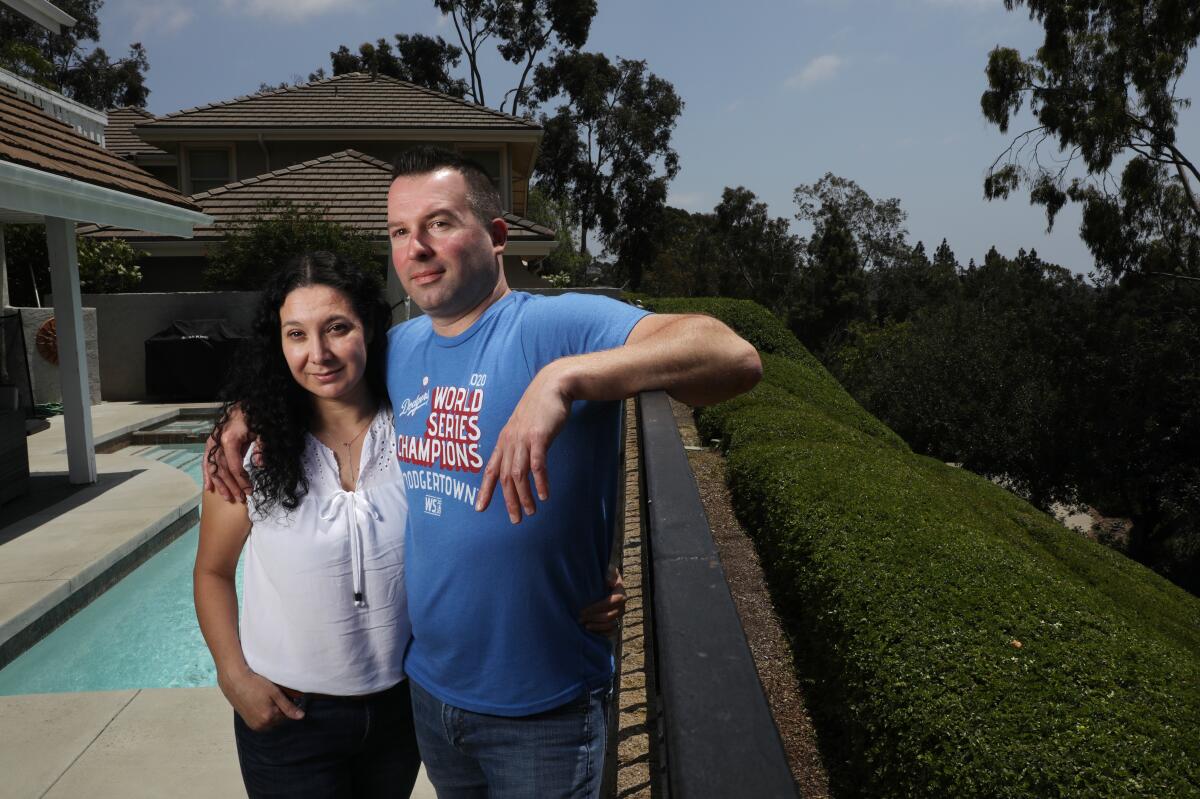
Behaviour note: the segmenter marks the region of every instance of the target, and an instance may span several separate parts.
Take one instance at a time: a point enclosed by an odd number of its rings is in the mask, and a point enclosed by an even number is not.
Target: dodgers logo
[[[429,392],[426,391],[414,398],[405,399],[401,404],[398,413],[402,416],[414,416],[418,410],[428,404],[429,400]]]
[[[429,378],[427,375],[422,378],[421,384],[424,391],[420,394],[413,398],[404,400],[400,405],[398,412],[400,416],[414,416],[418,410],[428,404],[429,400],[429,394],[428,390]]]

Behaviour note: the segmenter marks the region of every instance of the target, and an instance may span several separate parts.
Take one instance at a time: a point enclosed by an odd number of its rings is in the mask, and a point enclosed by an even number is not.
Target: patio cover
[[[193,226],[213,221],[189,200],[137,167],[127,163],[5,87],[0,87],[0,223],[45,223],[55,308],[70,482],[95,483],[96,471],[84,346],[75,232],[77,222],[127,226],[182,237],[192,236]],[[3,274],[3,248],[0,244],[0,278]]]

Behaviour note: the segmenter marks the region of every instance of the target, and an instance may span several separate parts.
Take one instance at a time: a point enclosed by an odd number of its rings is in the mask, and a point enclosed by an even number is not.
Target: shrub
[[[866,796],[913,797],[1186,796],[1200,792],[1200,601],[1135,562],[1069,531],[1019,498],[970,472],[912,453],[890,431],[854,403],[811,358],[765,354],[765,379],[758,389],[702,413],[701,426],[728,447],[730,484],[736,512],[756,542],[774,599],[791,635],[839,792]],[[661,310],[726,311],[726,321],[751,320],[748,332],[787,352],[752,312],[720,305],[651,300],[645,304]]]
[[[384,275],[383,259],[366,233],[327,219],[321,207],[297,205],[284,200],[267,200],[260,204],[249,219],[241,220],[227,227],[225,239],[210,254],[204,276],[205,283],[210,289],[259,290],[272,273],[294,256],[317,250],[332,251],[365,268],[375,268],[380,276]]]
[[[4,225],[3,233],[7,259],[7,268],[11,301],[17,306],[33,306],[41,304],[52,289],[45,226],[41,224]],[[142,279],[142,273],[136,261],[146,254],[136,250],[127,242],[121,239],[101,240],[77,236],[77,261],[81,293],[116,293],[136,290]]]
[[[650,298],[639,295],[626,295],[640,300],[645,307],[663,313],[703,313],[722,320],[763,353],[778,354],[819,367],[819,363],[790,332],[784,324],[763,307],[751,301],[716,297],[710,298]]]
[[[100,241],[79,237],[77,251],[81,293],[117,293],[133,291],[141,284],[142,273],[136,261],[146,254],[136,250],[126,241],[119,239]]]

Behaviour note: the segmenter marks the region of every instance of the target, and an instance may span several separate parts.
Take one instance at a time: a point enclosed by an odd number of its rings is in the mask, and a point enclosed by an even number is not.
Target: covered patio
[[[123,161],[43,107],[56,102],[55,95],[29,83],[30,91],[16,91],[23,79],[4,72],[0,87],[0,231],[5,223],[32,223],[45,225],[50,264],[70,483],[95,483],[96,472],[76,242],[76,224],[83,223],[124,226],[180,237],[192,237],[194,226],[212,222],[196,205],[136,166]],[[6,259],[0,235],[0,306],[8,308]],[[62,97],[63,105],[76,105]]]

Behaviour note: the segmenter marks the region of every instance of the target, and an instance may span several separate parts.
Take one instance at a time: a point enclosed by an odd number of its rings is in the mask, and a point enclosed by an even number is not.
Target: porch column
[[[4,235],[4,225],[0,223],[0,315],[10,307]],[[8,358],[7,343],[4,339],[0,337],[0,383],[8,384],[12,381],[7,369]]]
[[[56,325],[59,376],[62,390],[70,483],[76,484],[95,483],[97,478],[90,408],[90,394],[86,360],[74,221],[60,218],[45,217]]]
[[[8,283],[7,270],[4,235],[4,225],[0,223],[0,309],[2,309],[10,307],[10,299]]]

